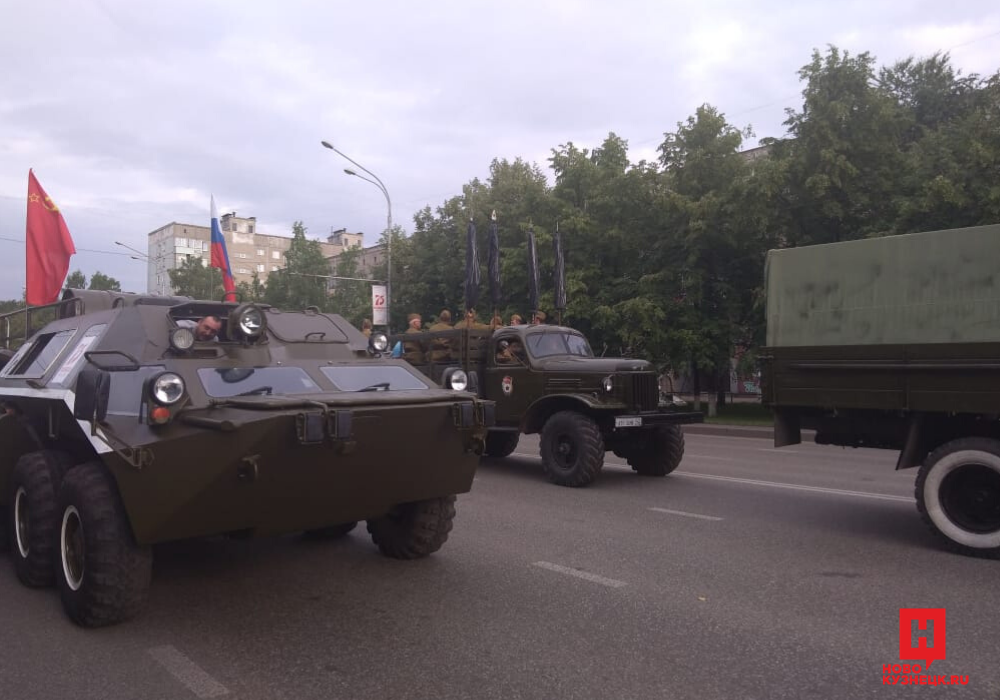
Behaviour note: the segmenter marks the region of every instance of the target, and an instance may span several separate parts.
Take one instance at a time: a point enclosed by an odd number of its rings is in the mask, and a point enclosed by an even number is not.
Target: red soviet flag
[[[68,271],[70,256],[76,252],[75,247],[62,215],[57,207],[41,187],[33,173],[29,169],[26,240],[26,301],[28,305],[43,305],[58,301],[60,291]]]

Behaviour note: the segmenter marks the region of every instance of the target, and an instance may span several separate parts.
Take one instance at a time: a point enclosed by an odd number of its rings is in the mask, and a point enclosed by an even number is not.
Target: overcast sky
[[[301,218],[314,238],[341,227],[364,232],[369,245],[385,225],[386,203],[377,188],[342,172],[349,164],[319,145],[324,138],[383,179],[392,197],[394,220],[410,232],[414,211],[443,203],[473,177],[486,177],[491,159],[523,157],[546,167],[550,149],[568,141],[591,148],[612,130],[629,141],[631,159],[652,158],[663,136],[707,101],[739,126],[752,125],[758,138],[783,135],[784,108],[801,105],[797,70],[829,43],[853,52],[871,51],[881,64],[946,49],[962,72],[994,73],[1000,66],[1000,2],[988,1],[695,2],[578,0],[342,3],[332,2],[43,0],[2,4],[0,20],[0,299],[19,298],[24,282],[25,199],[29,166],[63,212],[77,247],[70,269],[111,274],[129,291],[145,291],[145,264],[131,259],[115,240],[145,251],[147,233],[171,221],[207,224],[212,192],[221,210],[257,217],[261,232],[289,235],[292,221]]]

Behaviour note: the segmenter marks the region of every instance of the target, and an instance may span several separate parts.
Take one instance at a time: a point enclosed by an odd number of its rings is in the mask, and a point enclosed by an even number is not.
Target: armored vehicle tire
[[[76,467],[67,474],[60,488],[58,500],[59,527],[58,534],[57,580],[64,609],[73,622],[85,627],[99,627],[123,621],[137,615],[146,601],[152,573],[152,552],[149,546],[138,546],[135,542],[115,485],[111,476],[100,463],[88,463]]]
[[[588,417],[575,411],[561,411],[550,416],[542,430],[540,447],[543,469],[546,475],[552,482],[562,486],[579,487],[588,485],[596,479],[603,466],[605,449],[602,435],[596,423]]]
[[[511,431],[489,431],[486,437],[485,446],[485,452],[487,456],[497,458],[505,457],[511,454],[516,448],[520,437],[519,433]]]
[[[20,457],[11,475],[10,498],[6,512],[6,525],[15,572],[22,583],[30,587],[43,587],[52,585],[54,578],[54,561],[53,550],[57,525],[56,495],[62,476],[73,462],[67,454],[52,450],[43,450],[24,454]]]
[[[635,450],[628,453],[627,460],[633,470],[638,474],[644,476],[656,476],[661,477],[671,473],[679,466],[683,457],[685,445],[683,431],[679,425],[662,425],[651,431],[643,443]]]
[[[357,525],[357,521],[354,521],[306,531],[303,534],[303,538],[307,540],[316,541],[337,539],[346,535],[355,529]]]
[[[936,535],[952,550],[966,555],[1000,558],[1000,441],[977,437],[957,439],[941,446],[928,455],[918,473],[915,490],[918,509],[922,518]]]
[[[455,507],[456,497],[452,495],[443,497],[398,505],[385,515],[379,518],[367,521],[367,530],[383,555],[398,559],[415,559],[424,557],[438,550],[446,541],[451,530],[456,512]]]

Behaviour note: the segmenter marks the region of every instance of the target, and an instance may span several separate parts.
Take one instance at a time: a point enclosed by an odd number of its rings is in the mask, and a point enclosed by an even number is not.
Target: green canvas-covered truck
[[[918,467],[915,494],[921,516],[947,547],[968,555],[1000,557],[1000,224],[769,251],[766,269],[767,313],[767,346],[761,351],[762,397],[775,414],[775,447],[800,443],[802,429],[815,430],[815,441],[821,444],[898,450],[897,470]]]

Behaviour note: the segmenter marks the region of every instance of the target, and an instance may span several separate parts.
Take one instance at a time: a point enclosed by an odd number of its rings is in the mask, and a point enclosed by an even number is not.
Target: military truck
[[[31,330],[31,313],[55,316],[10,355],[0,372],[0,503],[4,504],[12,564],[20,581],[33,588],[57,583],[67,616],[82,626],[101,626],[130,618],[141,609],[151,581],[151,545],[172,540],[219,535],[250,537],[302,532],[318,538],[346,534],[362,519],[381,553],[405,560],[429,555],[445,543],[455,515],[455,495],[469,491],[493,414],[493,404],[469,394],[436,387],[406,363],[385,355],[385,335],[364,336],[339,316],[312,309],[291,312],[252,303],[229,303],[69,290],[59,303],[0,318],[0,328],[10,329],[12,320]],[[212,315],[222,323],[216,338],[196,336],[191,323]],[[412,454],[434,454],[432,459],[413,461]]]
[[[1000,225],[877,238],[770,252],[767,259],[767,347],[761,351],[763,401],[774,410],[776,447],[800,443],[803,428],[815,430],[816,443],[899,450],[896,469],[918,468],[914,497],[921,517],[946,547],[967,555],[1000,557]]]
[[[552,483],[573,487],[587,486],[599,476],[607,449],[627,460],[634,472],[644,476],[664,476],[678,468],[685,448],[681,424],[701,422],[702,414],[684,410],[670,402],[661,403],[657,377],[650,363],[640,359],[596,358],[584,334],[569,327],[553,325],[523,325],[496,329],[466,329],[400,334],[390,339],[403,345],[405,355],[420,371],[446,388],[469,391],[496,403],[496,421],[486,438],[486,455],[504,458],[515,450],[520,434],[541,433],[540,453],[544,472]]]

